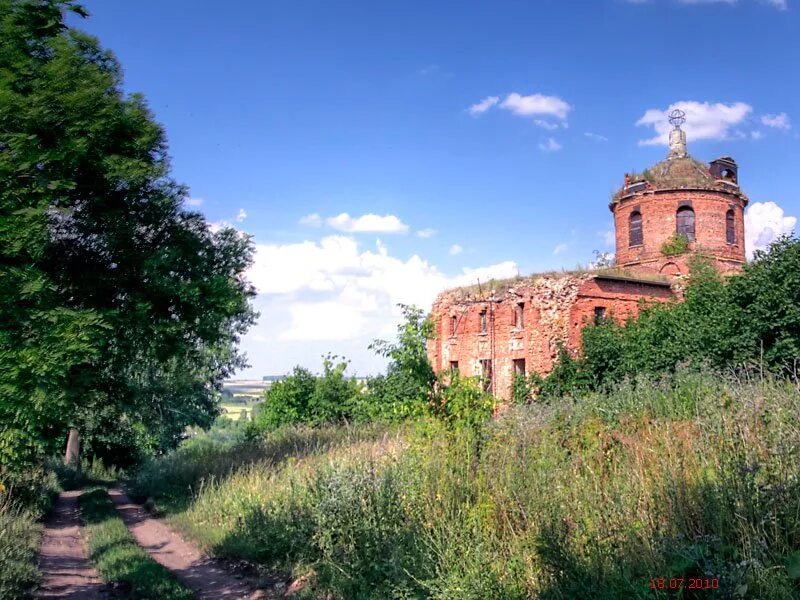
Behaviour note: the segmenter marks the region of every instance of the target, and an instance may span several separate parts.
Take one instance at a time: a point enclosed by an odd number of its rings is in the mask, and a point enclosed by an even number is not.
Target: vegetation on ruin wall
[[[576,394],[643,373],[660,374],[673,372],[679,365],[708,366],[718,369],[735,369],[761,373],[767,371],[782,377],[797,378],[800,358],[800,240],[786,237],[776,241],[766,253],[759,251],[740,274],[723,278],[708,264],[699,259],[693,262],[684,302],[649,306],[636,319],[620,324],[610,319],[599,325],[589,327],[583,331],[583,353],[576,358],[564,353],[542,388],[546,393],[557,396],[566,393]]]
[[[794,385],[774,379],[748,381],[680,370],[676,375],[630,379],[607,392],[590,393],[579,404],[568,399],[517,407],[481,427],[450,427],[429,418],[389,427],[372,425],[282,429],[248,441],[243,432],[216,442],[214,431],[141,470],[135,485],[168,512],[171,522],[216,555],[249,560],[276,576],[306,582],[305,598],[563,599],[672,597],[650,589],[651,578],[718,579],[718,589],[704,592],[706,598],[787,598],[797,593],[800,570],[796,541],[800,535],[800,453],[800,394]]]
[[[662,245],[661,251],[664,255],[672,257],[684,254],[690,250],[690,241],[686,235],[675,233],[669,240]]]

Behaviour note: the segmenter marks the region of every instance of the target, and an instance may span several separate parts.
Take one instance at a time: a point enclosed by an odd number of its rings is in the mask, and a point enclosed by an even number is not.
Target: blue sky
[[[626,171],[639,170],[665,157],[663,113],[676,104],[686,110],[690,153],[703,161],[730,154],[739,162],[741,186],[751,198],[750,247],[793,228],[800,210],[800,179],[796,175],[800,149],[799,15],[795,0],[552,0],[504,2],[374,2],[245,1],[225,4],[187,0],[87,1],[91,19],[74,21],[116,53],[124,68],[126,90],[142,92],[168,135],[175,177],[191,187],[190,205],[216,224],[229,223],[254,236],[257,261],[250,275],[260,292],[255,304],[263,316],[242,343],[253,366],[240,376],[284,373],[298,363],[316,370],[325,351],[348,356],[359,374],[375,372],[383,365],[366,347],[372,338],[392,335],[399,301],[427,306],[440,288],[477,279],[586,265],[594,250],[611,251],[608,201]]]

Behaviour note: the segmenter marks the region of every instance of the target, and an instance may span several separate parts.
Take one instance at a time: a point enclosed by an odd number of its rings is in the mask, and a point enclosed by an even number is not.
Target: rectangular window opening
[[[594,322],[596,325],[604,322],[606,318],[606,307],[600,306],[596,306],[594,309]]]
[[[480,313],[480,332],[482,333],[486,333],[488,329],[488,322],[487,313],[485,310]]]
[[[481,376],[482,388],[484,392],[490,392],[492,388],[492,361],[489,359],[484,359],[480,361],[481,363]]]
[[[458,373],[459,369],[458,365],[458,361],[450,361],[450,369],[451,373],[456,374]]]
[[[515,376],[526,376],[526,368],[525,359],[514,359],[513,362],[514,372]]]
[[[518,303],[515,308],[515,328],[520,330],[524,328],[524,303]]]
[[[456,336],[457,332],[457,328],[458,320],[456,316],[451,316],[451,336]]]

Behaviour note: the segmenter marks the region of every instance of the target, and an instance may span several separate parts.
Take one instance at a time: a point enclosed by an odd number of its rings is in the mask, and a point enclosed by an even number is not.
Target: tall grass
[[[38,520],[45,514],[58,491],[58,485],[55,475],[40,468],[21,473],[12,478],[0,468],[0,600],[23,598],[35,587],[39,580],[39,574],[35,564],[36,552],[42,528]]]
[[[188,509],[172,518],[189,534],[217,554],[243,558],[307,581],[307,597],[472,599],[692,597],[688,590],[651,590],[652,579],[717,581],[717,588],[701,592],[708,598],[800,598],[800,394],[796,387],[777,381],[740,381],[716,375],[683,373],[671,378],[627,381],[609,393],[595,393],[576,402],[515,408],[484,428],[452,430],[431,422],[381,439],[342,441],[319,452],[252,464],[194,487]],[[175,469],[181,452],[160,463]],[[225,452],[208,448],[220,461]]]

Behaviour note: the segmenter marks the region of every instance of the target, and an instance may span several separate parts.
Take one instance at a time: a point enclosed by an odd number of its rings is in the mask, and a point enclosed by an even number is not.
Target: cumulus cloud
[[[406,234],[410,228],[395,215],[386,215],[382,216],[374,214],[368,214],[357,217],[353,217],[346,213],[342,213],[336,216],[327,218],[325,222],[328,226],[339,231],[350,233],[373,233]]]
[[[691,101],[681,101],[672,104],[665,109],[648,109],[642,117],[637,121],[636,125],[652,127],[656,133],[654,137],[640,141],[639,145],[667,145],[669,133],[671,126],[668,120],[669,113],[676,108],[686,113],[686,123],[682,126],[687,136],[687,140],[701,140],[705,139],[722,140],[730,138],[731,128],[743,122],[753,110],[751,105],[741,102],[728,104]]]
[[[471,115],[476,116],[484,113],[495,106],[508,111],[517,116],[524,117],[533,117],[532,122],[538,126],[548,130],[553,130],[567,127],[567,118],[572,108],[567,102],[556,96],[551,96],[537,93],[529,95],[523,95],[513,91],[501,102],[499,96],[488,96],[481,101],[469,107],[468,111]]]
[[[545,152],[554,152],[558,151],[562,149],[562,145],[558,141],[551,137],[544,141],[539,144],[539,149]]]
[[[428,308],[438,292],[448,287],[471,284],[493,278],[513,277],[519,273],[516,263],[510,261],[475,269],[465,268],[456,276],[447,276],[417,254],[405,260],[390,255],[385,245],[378,241],[373,248],[363,249],[353,237],[333,235],[316,242],[309,241],[293,244],[256,244],[254,262],[247,275],[258,291],[262,318],[253,334],[281,341],[329,341],[362,340],[364,349],[371,339],[383,335],[390,335],[399,319],[398,303],[406,303]]]
[[[584,136],[593,141],[598,142],[604,142],[608,141],[608,138],[602,135],[590,132],[586,132],[585,131]]]
[[[459,255],[463,253],[463,247],[457,244],[455,244],[450,247],[448,252],[451,256],[455,256]]]
[[[539,94],[533,94],[525,96],[515,92],[508,95],[500,105],[501,108],[511,111],[513,115],[522,116],[550,116],[565,121],[572,108],[568,103],[558,97]]]
[[[761,120],[762,124],[769,127],[778,129],[787,130],[791,129],[791,123],[790,119],[786,113],[781,113],[773,115],[771,114],[762,115]]]
[[[468,111],[471,115],[476,116],[484,113],[497,104],[500,100],[498,96],[488,96],[479,102],[470,106],[468,109]]]
[[[189,207],[194,207],[196,208],[202,206],[204,202],[204,198],[195,197],[191,197],[184,200],[184,204]]]
[[[437,234],[437,230],[430,228],[419,230],[416,233],[417,237],[424,239],[428,239],[433,237]]]
[[[240,223],[247,219],[247,215],[246,211],[242,208],[240,208],[236,216],[236,221]]]
[[[299,220],[299,224],[311,227],[321,227],[323,222],[322,217],[317,213],[312,213],[303,217]]]
[[[789,235],[794,231],[797,223],[797,218],[793,216],[786,216],[783,209],[773,201],[759,202],[751,204],[745,214],[745,246],[748,257],[752,257],[755,250],[762,250],[767,248],[769,244],[783,235]]]

